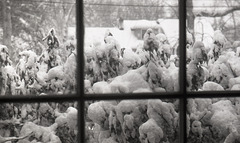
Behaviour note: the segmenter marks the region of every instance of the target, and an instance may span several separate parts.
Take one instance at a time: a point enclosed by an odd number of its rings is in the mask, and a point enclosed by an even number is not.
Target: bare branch
[[[73,9],[75,5],[72,5],[67,14],[65,17],[65,19],[67,22]]]
[[[166,2],[163,2],[173,10],[175,15],[176,15],[177,18],[179,18],[179,17],[178,13],[174,7],[174,6],[171,5]]]
[[[20,140],[24,139],[32,135],[34,133],[32,132],[24,136],[18,137],[4,137],[0,136],[0,143],[4,143],[9,141]]]
[[[14,10],[15,12],[16,13],[28,16],[32,18],[32,19],[35,18],[39,20],[41,20],[41,17],[38,16],[30,13],[18,10]]]

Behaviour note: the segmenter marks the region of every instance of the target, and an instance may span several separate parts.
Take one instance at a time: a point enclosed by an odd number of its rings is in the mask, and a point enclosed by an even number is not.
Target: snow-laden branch
[[[194,12],[197,16],[212,17],[221,17],[226,15],[235,11],[240,10],[240,4],[239,6],[235,6],[227,9],[223,11],[211,11],[213,12],[207,11],[200,11]]]

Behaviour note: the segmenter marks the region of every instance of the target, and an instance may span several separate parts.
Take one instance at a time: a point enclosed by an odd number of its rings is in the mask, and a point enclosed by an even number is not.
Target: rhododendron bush
[[[85,142],[88,143],[145,143],[158,143],[162,142],[177,143],[179,142],[179,105],[178,100],[154,99],[150,99],[148,100],[125,100],[103,101],[89,101],[85,102]]]
[[[187,136],[188,142],[215,143],[235,143],[240,141],[239,139],[240,135],[239,133],[240,129],[240,122],[239,109],[240,98],[203,98],[188,99],[187,110]]]

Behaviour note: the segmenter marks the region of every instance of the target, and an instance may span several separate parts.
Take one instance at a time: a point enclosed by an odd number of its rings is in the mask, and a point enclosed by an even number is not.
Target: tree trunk
[[[3,7],[2,11],[3,13],[3,44],[7,46],[9,50],[10,58],[12,55],[13,50],[12,52],[11,42],[12,30],[11,14],[11,3],[10,5],[11,1],[9,0],[4,0],[2,1]]]
[[[70,9],[68,11],[66,15],[64,15],[63,20],[64,18],[63,27],[63,42],[66,42],[68,38],[67,35],[68,37],[68,30],[69,22],[68,22],[73,9],[74,9],[75,5],[72,5]]]
[[[237,31],[237,26],[234,12],[232,12],[232,16],[234,25],[234,41],[236,41],[238,39],[237,34],[238,36]]]
[[[232,16],[234,27],[234,38],[233,38],[235,42],[237,38],[237,31],[236,22],[235,18],[234,11],[230,14],[232,14]],[[228,7],[230,7],[230,6],[227,0],[225,0]]]
[[[195,41],[194,32],[194,26],[195,16],[193,12],[193,4],[192,0],[187,0],[187,28],[188,28],[190,33],[191,33],[193,37],[193,41]]]

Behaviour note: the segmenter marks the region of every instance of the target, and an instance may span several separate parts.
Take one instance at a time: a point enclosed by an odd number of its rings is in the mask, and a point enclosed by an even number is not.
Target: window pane
[[[165,100],[156,99],[148,100],[128,100],[96,101],[85,101],[85,143],[100,142],[109,142],[113,143],[118,142],[122,143],[127,141],[128,142],[142,142],[140,143],[151,142],[155,143],[160,142],[179,142],[179,100],[173,99]]]
[[[0,95],[38,95],[42,93],[47,94],[72,94],[76,93],[76,55],[77,57],[76,48],[76,5],[74,0],[64,1],[66,0],[50,1],[46,0],[40,1],[20,0],[22,1],[14,0],[3,0],[0,4],[1,10],[3,10],[0,20],[0,75]]]
[[[0,103],[0,136],[3,142],[10,141],[14,141],[18,140],[18,143],[35,142],[63,142],[61,143],[68,142],[77,143],[78,128],[77,124],[78,120],[77,119],[78,117],[77,102],[60,102],[62,103],[52,102],[39,103]]]
[[[235,10],[235,7],[240,7],[240,2],[232,0],[229,1],[219,0],[212,1],[208,0],[188,0],[187,3],[187,53],[187,88],[188,91],[214,91],[235,90],[239,90],[240,85],[239,79],[240,73],[240,69],[238,64],[240,63],[239,50],[239,33],[239,11]]]
[[[85,67],[85,93],[92,93],[102,94],[107,93],[123,93],[146,92],[175,92],[179,91],[178,75],[179,71],[178,64],[179,66],[178,43],[179,34],[178,5],[178,0],[162,1],[157,0],[149,1],[148,0],[140,1],[136,0],[132,1],[123,0],[105,1],[84,0],[84,16],[85,32],[84,45]]]
[[[187,110],[187,132],[188,142],[237,142],[239,141],[238,134],[240,128],[239,123],[239,109],[240,98],[235,98],[200,98],[188,99]]]

